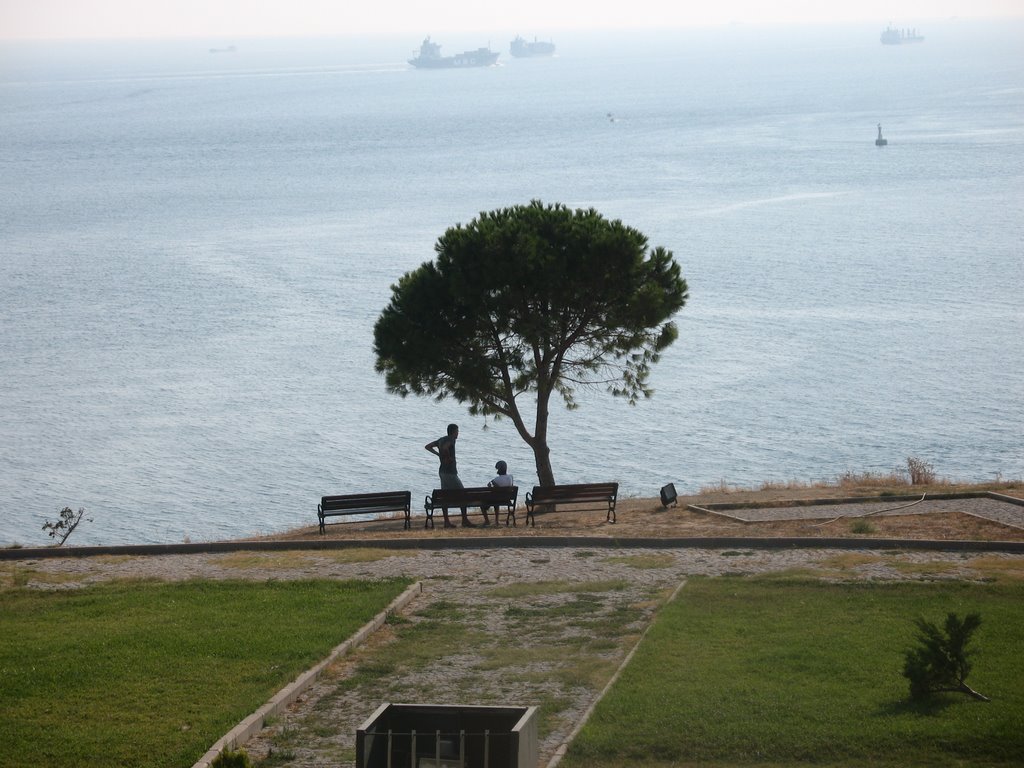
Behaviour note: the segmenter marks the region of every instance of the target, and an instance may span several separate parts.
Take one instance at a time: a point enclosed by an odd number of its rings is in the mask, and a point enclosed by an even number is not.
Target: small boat
[[[875,141],[875,145],[879,147],[887,145],[887,141],[882,135],[882,127],[880,122],[877,127],[879,132]]]
[[[491,51],[488,47],[482,47],[474,51],[467,51],[453,56],[445,57],[440,54],[441,45],[432,42],[428,36],[421,45],[417,56],[407,62],[417,68],[439,69],[450,68],[484,67],[495,65],[500,53]]]

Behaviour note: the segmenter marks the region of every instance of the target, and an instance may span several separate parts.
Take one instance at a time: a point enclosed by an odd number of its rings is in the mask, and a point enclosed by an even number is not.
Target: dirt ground
[[[665,509],[658,499],[627,498],[618,500],[615,525],[606,522],[604,512],[569,510],[538,516],[536,527],[526,527],[521,488],[516,526],[494,525],[486,527],[423,530],[423,511],[413,508],[412,530],[404,531],[398,518],[366,522],[346,522],[330,525],[322,538],[315,525],[272,536],[276,539],[379,539],[397,537],[428,537],[432,538],[582,536],[615,538],[768,537],[885,539],[993,541],[1024,541],[1024,507],[991,500],[969,499],[944,501],[940,509],[937,505],[908,507],[905,497],[917,498],[919,494],[975,493],[990,490],[1008,497],[1024,500],[1024,485],[1002,484],[997,485],[943,485],[935,487],[841,487],[785,488],[762,490],[726,490],[679,498],[677,505]],[[743,510],[723,510],[721,514],[696,511],[691,508],[719,504],[753,504],[770,506],[777,519],[754,521],[731,519],[744,516]],[[789,503],[816,500],[850,499],[850,504],[829,505],[823,518],[802,519],[786,510]],[[980,514],[994,507],[1006,510],[999,520],[988,519]]]

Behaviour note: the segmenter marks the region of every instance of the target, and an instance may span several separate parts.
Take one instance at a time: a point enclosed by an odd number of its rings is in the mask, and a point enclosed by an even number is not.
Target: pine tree
[[[906,651],[903,674],[910,682],[910,694],[912,699],[919,700],[937,692],[960,692],[982,701],[990,700],[971,688],[965,681],[971,669],[970,657],[973,653],[967,646],[974,632],[980,626],[981,620],[979,614],[969,614],[962,620],[954,613],[949,613],[946,618],[944,631],[933,623],[920,618],[914,620],[918,630],[916,638],[920,645]]]

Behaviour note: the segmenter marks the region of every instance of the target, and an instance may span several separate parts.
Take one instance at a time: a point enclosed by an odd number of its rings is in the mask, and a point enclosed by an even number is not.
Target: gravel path
[[[1024,507],[990,498],[972,498],[968,499],[932,499],[921,501],[897,501],[882,499],[866,503],[802,505],[727,510],[728,516],[750,522],[783,520],[830,519],[845,517],[851,518],[874,515],[922,515],[946,512],[962,512],[1007,525],[1024,528]]]

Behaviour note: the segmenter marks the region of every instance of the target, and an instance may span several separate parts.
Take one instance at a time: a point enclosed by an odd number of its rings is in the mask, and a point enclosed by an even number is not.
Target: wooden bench
[[[425,499],[425,509],[426,513],[425,528],[434,528],[434,511],[439,510],[448,510],[475,507],[494,507],[495,525],[499,522],[499,508],[504,507],[506,515],[505,523],[507,527],[510,519],[516,526],[515,510],[517,505],[518,486],[507,486],[505,487],[475,487],[459,489],[435,489]]]
[[[526,494],[527,524],[536,526],[536,515],[538,511],[542,513],[554,511],[561,505],[574,505],[579,511],[605,511],[607,523],[616,523],[615,509],[617,497],[618,483],[593,483],[585,484],[542,486],[534,486],[533,491]]]
[[[404,524],[403,528],[407,530],[411,528],[410,510],[411,506],[411,491],[393,491],[386,492],[324,496],[318,506],[319,528],[320,533],[325,534],[326,517],[376,514],[390,512],[404,512]]]

